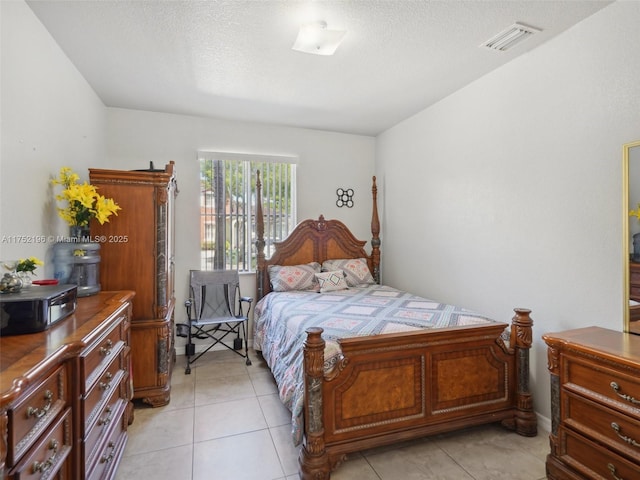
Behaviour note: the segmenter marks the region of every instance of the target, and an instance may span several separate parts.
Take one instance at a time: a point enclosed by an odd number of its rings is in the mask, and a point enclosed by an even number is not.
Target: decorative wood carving
[[[91,234],[123,240],[115,243],[110,242],[102,243],[100,277],[102,288],[110,290],[128,289],[136,291],[131,328],[132,344],[134,397],[154,406],[166,405],[170,398],[170,380],[174,356],[173,330],[175,301],[174,282],[174,207],[177,190],[174,162],[169,162],[163,170],[139,171],[89,169],[90,180],[102,194],[113,198],[122,207],[117,216],[101,226],[97,221],[91,224]]]
[[[329,461],[325,448],[322,423],[323,406],[322,389],[325,343],[321,336],[323,330],[319,328],[309,328],[307,332],[307,338],[304,351],[304,378],[305,398],[304,402],[305,426],[305,434],[300,455],[300,464],[303,478],[322,480],[330,478]]]
[[[308,263],[314,261],[321,263],[325,260],[343,258],[365,258],[373,277],[379,283],[380,271],[380,240],[379,236],[380,228],[376,204],[377,196],[373,199],[373,212],[371,224],[372,232],[372,253],[368,254],[364,248],[366,241],[358,240],[344,224],[337,220],[326,220],[322,214],[318,219],[310,219],[300,222],[286,239],[275,244],[275,251],[269,260],[265,259],[264,221],[261,197],[261,188],[260,177],[258,172],[256,188],[258,203],[257,208],[256,232],[257,264],[256,287],[258,300],[271,291],[267,269],[269,265],[294,265]],[[373,191],[378,192],[373,176]]]
[[[573,480],[585,478],[637,479],[640,468],[640,379],[640,339],[637,335],[596,327],[584,327],[557,333],[547,333],[542,336],[548,347],[548,364],[550,373],[552,424],[550,436],[550,453],[547,457],[546,465],[547,477],[551,480]]]
[[[372,235],[371,246],[372,246],[371,261],[372,274],[376,282],[380,284],[380,248],[381,242],[379,237],[380,229],[380,224],[377,203],[377,193],[376,176],[373,176],[372,181],[372,201],[373,205],[372,210],[371,231]]]
[[[505,427],[514,429],[519,434],[525,436],[537,436],[537,419],[533,407],[532,395],[530,391],[529,380],[529,353],[532,343],[533,332],[532,334],[533,321],[530,316],[531,311],[527,309],[516,308],[511,327],[511,343],[515,351],[517,378],[517,411],[513,419],[507,419],[502,423]]]
[[[5,478],[5,470],[8,442],[7,444],[8,434],[8,422],[7,411],[4,407],[0,412],[0,478]]]
[[[99,451],[99,439],[89,446],[88,440],[99,428],[103,438],[107,436],[117,439],[118,445],[114,451],[114,460],[105,472],[113,478],[126,442],[127,409],[131,407],[131,393],[128,387],[130,353],[128,324],[134,292],[103,292],[80,299],[73,315],[44,331],[33,334],[0,338],[0,478],[23,478],[35,476],[45,478],[99,478],[91,472],[93,453]],[[33,455],[44,442],[52,442],[48,456]],[[108,412],[107,400],[119,406],[116,411]],[[99,419],[107,415],[111,422],[100,427]],[[107,377],[109,381],[103,389],[101,382]],[[30,458],[40,463],[33,463]]]
[[[340,367],[321,374],[325,348],[320,328],[308,328],[304,354],[305,364],[305,437],[299,460],[301,479],[329,478],[329,472],[339,464],[347,453],[408,439],[463,428],[469,425],[493,422],[502,419],[504,426],[526,436],[536,435],[537,431],[528,384],[528,372],[521,368],[527,365],[525,352],[528,344],[525,340],[510,353],[496,347],[496,341],[506,325],[497,323],[490,328],[473,328],[459,330],[453,333],[434,330],[408,335],[348,338],[341,341],[343,356]],[[518,311],[511,329],[530,328],[532,323],[528,311]],[[321,424],[318,419],[318,408],[322,408]],[[397,386],[392,379],[401,379]]]

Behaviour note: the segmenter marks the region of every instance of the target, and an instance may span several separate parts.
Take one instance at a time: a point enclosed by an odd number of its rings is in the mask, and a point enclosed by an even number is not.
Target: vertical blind
[[[256,263],[256,172],[260,171],[262,186],[263,219],[265,228],[265,252],[268,258],[273,251],[273,245],[287,236],[296,224],[295,177],[297,157],[270,156],[213,152],[199,152],[201,186],[200,205],[201,231],[201,270],[218,270],[227,269],[250,272],[255,271]]]

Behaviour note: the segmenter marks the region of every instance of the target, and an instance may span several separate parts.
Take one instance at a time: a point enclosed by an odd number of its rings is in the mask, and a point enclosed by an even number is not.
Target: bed
[[[365,251],[366,242],[356,238],[342,222],[321,217],[300,222],[288,237],[275,245],[274,253],[266,259],[260,178],[258,174],[257,191],[257,304],[254,313],[254,344],[274,373],[281,398],[291,411],[294,442],[300,442],[299,473],[302,480],[330,478],[330,474],[350,453],[415,438],[500,421],[505,427],[525,436],[536,436],[537,426],[529,384],[529,351],[532,341],[532,321],[529,310],[517,308],[510,324],[496,321],[454,306],[446,305],[380,284],[380,227],[377,209],[377,190],[375,176],[372,185],[371,253]],[[308,286],[308,280],[292,279],[290,288],[282,284],[281,272],[313,275],[323,288]],[[378,322],[372,313],[380,310],[393,317],[392,326]],[[351,278],[347,289],[341,287],[337,272]],[[373,324],[360,322],[365,317],[372,318]],[[334,269],[348,264],[353,270]],[[336,285],[327,279],[332,276]]]

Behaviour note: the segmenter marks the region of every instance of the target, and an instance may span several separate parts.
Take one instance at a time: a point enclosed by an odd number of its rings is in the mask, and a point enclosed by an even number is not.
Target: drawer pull
[[[111,386],[110,381],[111,381],[113,376],[112,375],[110,372],[107,372],[107,374],[105,376],[108,382],[100,382],[99,384],[99,388],[104,391],[108,390]]]
[[[42,462],[35,461],[31,469],[33,474],[39,473],[43,473],[53,466],[57,455],[59,443],[56,439],[51,439],[49,445],[49,450],[53,450],[52,454],[46,461]]]
[[[26,412],[27,418],[35,417],[39,419],[43,417],[50,409],[52,404],[53,394],[50,390],[46,390],[44,396],[45,404],[42,408],[28,407]]]
[[[102,426],[110,423],[112,414],[112,410],[111,407],[107,407],[104,411],[108,414],[106,418],[102,418],[98,421],[98,425]]]
[[[618,477],[616,473],[616,467],[611,463],[610,462],[607,466],[611,473],[612,477],[616,480],[625,480],[621,477]]]
[[[625,442],[631,445],[636,447],[640,447],[640,443],[637,442],[633,439],[627,436],[622,434],[620,426],[617,423],[613,422],[611,424],[612,429],[615,431],[619,438],[620,438]]]
[[[100,354],[103,356],[107,356],[111,354],[112,349],[113,345],[112,340],[108,339],[105,344],[106,346],[100,348]]]
[[[615,381],[610,383],[610,385],[616,394],[623,399],[627,401],[636,405],[640,405],[640,401],[637,400],[633,397],[619,392],[620,388],[618,384]]]
[[[112,440],[108,443],[108,447],[109,449],[110,447],[111,451],[107,456],[107,454],[103,455],[100,460],[100,463],[108,463],[112,461],[114,457],[115,444]]]

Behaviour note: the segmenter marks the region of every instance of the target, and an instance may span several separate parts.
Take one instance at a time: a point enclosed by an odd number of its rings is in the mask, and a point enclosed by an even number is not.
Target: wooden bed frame
[[[331,473],[350,453],[401,441],[476,425],[498,422],[524,436],[536,436],[537,422],[529,386],[529,351],[532,341],[532,320],[528,309],[515,309],[508,346],[501,336],[509,324],[501,323],[352,338],[341,340],[342,357],[328,374],[324,373],[324,342],[321,328],[308,328],[304,350],[305,399],[304,404],[304,436],[299,458],[299,473],[303,480],[329,479]],[[257,287],[258,299],[270,292],[267,266],[272,265],[294,265],[340,258],[366,258],[375,280],[379,282],[380,245],[376,179],[373,176],[372,253],[364,251],[365,241],[357,240],[344,224],[336,220],[305,220],[282,242],[276,243],[274,254],[267,261],[264,251],[265,247],[260,178],[258,171],[257,192],[257,246],[258,250]]]

